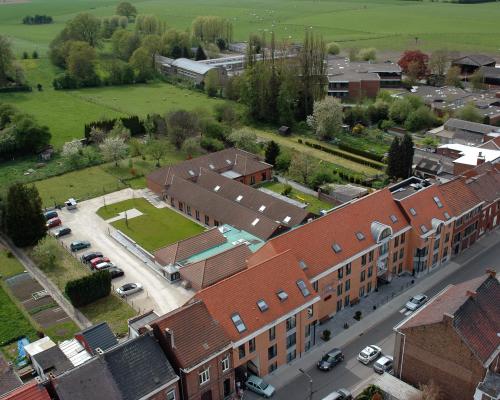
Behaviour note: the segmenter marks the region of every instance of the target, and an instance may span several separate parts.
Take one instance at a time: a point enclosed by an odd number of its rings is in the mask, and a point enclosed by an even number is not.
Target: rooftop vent
[[[213,170],[215,169],[215,166],[213,164],[209,164],[209,168]]]

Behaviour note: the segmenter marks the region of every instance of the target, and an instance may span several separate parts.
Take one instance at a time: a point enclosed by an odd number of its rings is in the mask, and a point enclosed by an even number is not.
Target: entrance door
[[[203,393],[201,397],[201,400],[212,400],[212,394],[211,390],[208,391]]]
[[[223,389],[224,397],[228,397],[230,395],[231,391],[231,385],[229,377],[228,379],[224,380],[223,387]]]

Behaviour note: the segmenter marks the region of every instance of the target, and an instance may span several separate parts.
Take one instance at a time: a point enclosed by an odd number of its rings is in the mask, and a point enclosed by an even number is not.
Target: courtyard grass
[[[0,278],[4,279],[4,280],[8,278],[19,274],[24,272],[24,268],[20,262],[7,250],[0,247]]]
[[[195,235],[204,231],[203,227],[190,220],[179,213],[168,208],[156,208],[144,199],[131,199],[121,202],[101,207],[97,212],[100,217],[106,220],[115,216],[121,212],[134,208],[142,212],[143,215],[126,220],[122,219],[111,223],[112,226],[118,229],[131,238],[148,251],[153,251],[159,248]]]

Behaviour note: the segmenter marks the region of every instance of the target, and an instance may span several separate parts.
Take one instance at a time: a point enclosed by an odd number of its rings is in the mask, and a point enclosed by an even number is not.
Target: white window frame
[[[167,394],[166,399],[169,400],[176,400],[176,393],[175,389],[172,389],[167,392]],[[168,397],[172,395],[173,395],[173,397]]]
[[[199,380],[200,386],[210,381],[210,371],[209,373],[210,367],[206,368],[206,369],[199,373]]]
[[[228,355],[221,361],[222,367],[222,372],[225,372],[229,370],[230,368],[230,364],[229,355]]]

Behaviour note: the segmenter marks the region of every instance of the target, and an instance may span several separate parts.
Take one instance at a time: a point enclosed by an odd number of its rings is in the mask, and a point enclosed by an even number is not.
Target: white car
[[[427,300],[428,298],[427,296],[422,294],[418,294],[410,298],[410,300],[405,304],[405,308],[409,310],[410,311],[414,311],[421,307]]]
[[[370,345],[366,347],[358,354],[357,359],[362,363],[366,365],[378,358],[381,354],[381,348],[375,345]]]
[[[139,283],[128,283],[116,289],[116,292],[119,296],[124,297],[138,292],[142,290],[142,285]]]

